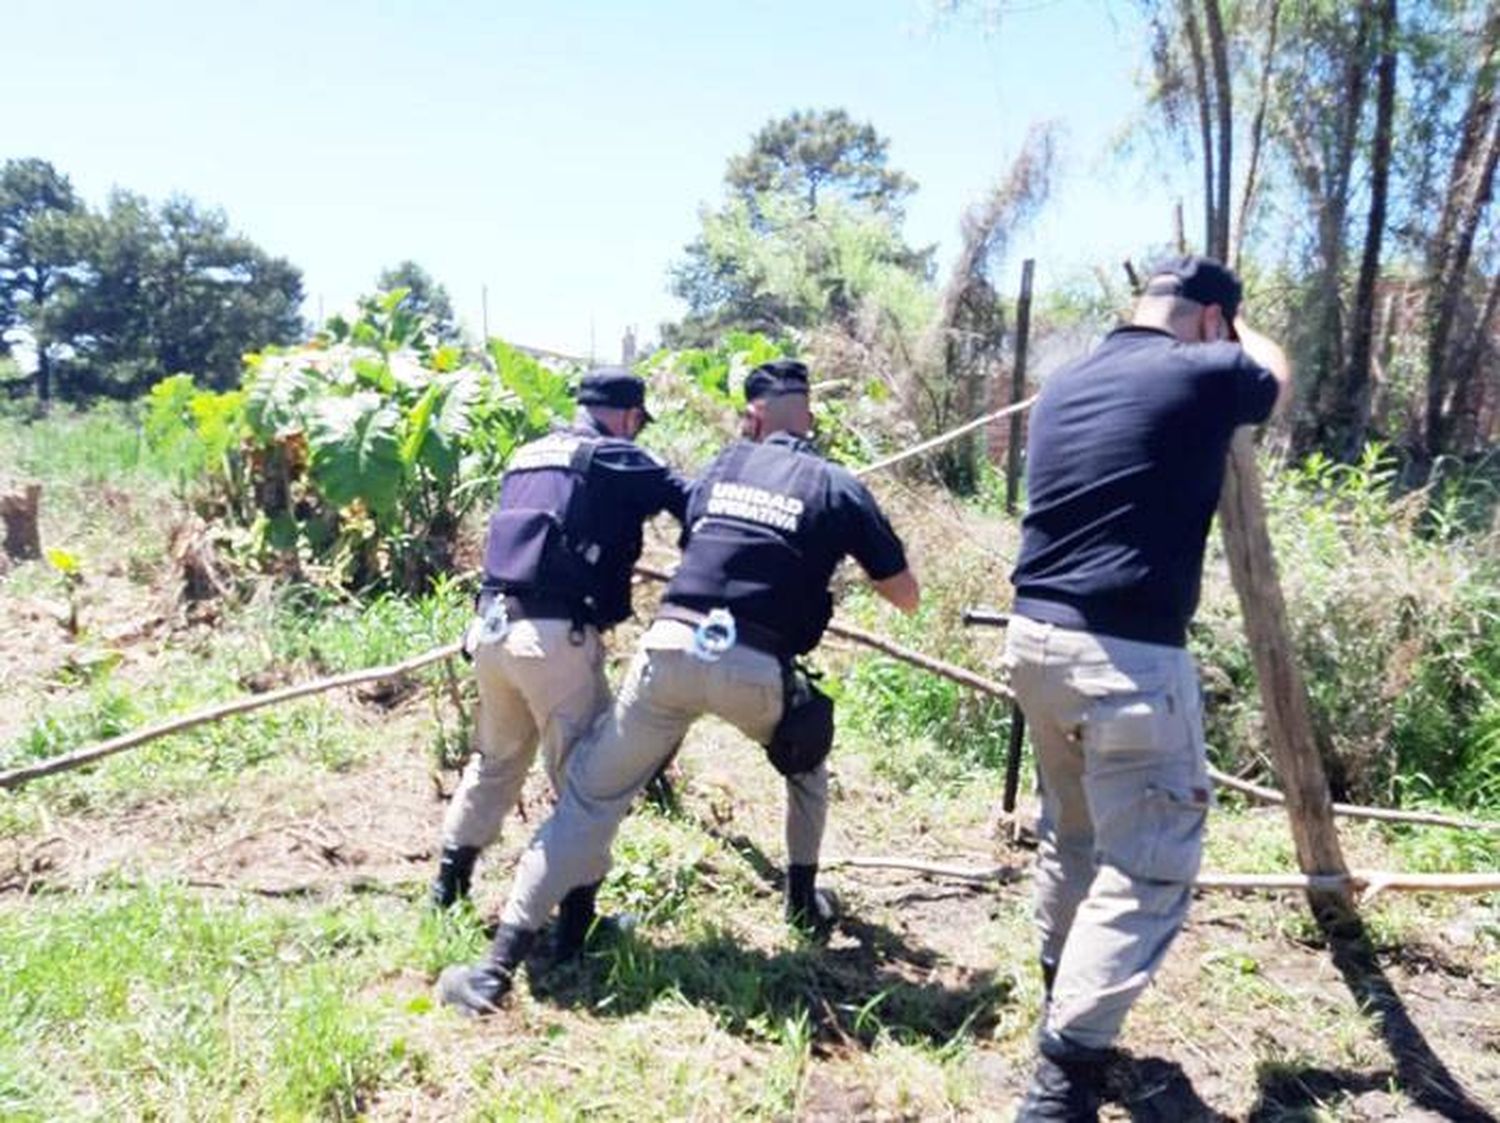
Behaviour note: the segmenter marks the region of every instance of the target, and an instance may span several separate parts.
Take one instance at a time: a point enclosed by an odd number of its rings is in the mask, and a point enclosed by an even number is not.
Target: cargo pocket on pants
[[[1197,874],[1201,858],[1204,825],[1211,798],[1188,723],[1171,693],[1151,691],[1106,697],[1094,703],[1084,723],[1085,791],[1093,824],[1097,859],[1135,877],[1164,882],[1187,882]]]

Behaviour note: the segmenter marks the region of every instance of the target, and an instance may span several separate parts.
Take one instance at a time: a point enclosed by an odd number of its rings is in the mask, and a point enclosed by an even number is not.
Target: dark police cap
[[[1145,295],[1162,296],[1175,296],[1204,305],[1217,304],[1221,307],[1226,317],[1232,320],[1236,314],[1243,294],[1243,284],[1233,271],[1215,259],[1192,255],[1172,258],[1154,265],[1145,290]]]
[[[654,418],[645,408],[645,382],[639,377],[623,367],[604,367],[595,369],[584,375],[577,390],[576,399],[579,404],[623,409],[634,408],[642,409],[648,421]]]
[[[809,374],[805,363],[791,359],[780,359],[761,364],[752,370],[746,379],[744,390],[746,401],[754,401],[764,397],[791,394],[807,394],[809,390]]]

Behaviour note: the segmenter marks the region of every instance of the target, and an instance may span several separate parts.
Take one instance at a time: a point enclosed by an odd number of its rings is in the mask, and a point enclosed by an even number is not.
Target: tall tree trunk
[[[1194,0],[1181,0],[1184,23],[1189,42],[1197,95],[1204,176],[1204,215],[1205,227],[1204,244],[1205,252],[1211,253],[1216,225],[1215,218],[1216,188],[1212,101],[1201,34],[1194,9]]]
[[[1397,72],[1396,35],[1397,23],[1397,0],[1381,0],[1378,12],[1376,110],[1371,171],[1371,200],[1353,308],[1349,354],[1345,376],[1331,417],[1338,454],[1352,460],[1363,446],[1370,416],[1371,398],[1370,387],[1375,305],[1375,297],[1387,210]]]
[[[1260,160],[1264,139],[1266,118],[1270,97],[1270,81],[1277,49],[1280,9],[1280,0],[1272,0],[1269,12],[1267,42],[1258,88],[1258,103],[1251,130],[1250,151],[1237,220],[1234,225],[1234,245],[1232,266],[1238,269],[1240,262],[1250,211],[1254,200]]]
[[[1447,448],[1448,429],[1446,413],[1453,362],[1451,338],[1470,263],[1475,235],[1492,191],[1497,157],[1500,153],[1500,121],[1496,114],[1496,64],[1500,41],[1500,2],[1492,2],[1486,15],[1478,71],[1463,119],[1429,268],[1427,364],[1428,381],[1422,454],[1429,467]]]
[[[1225,263],[1229,256],[1229,228],[1231,208],[1232,127],[1232,96],[1227,44],[1218,0],[1204,0],[1205,19],[1209,40],[1215,89],[1218,121],[1218,179],[1207,253]]]
[[[1452,368],[1452,385],[1445,428],[1451,440],[1476,439],[1481,435],[1478,430],[1485,397],[1480,378],[1485,369],[1486,352],[1490,347],[1496,315],[1500,310],[1500,271],[1491,280],[1483,308],[1468,336],[1465,346],[1458,350],[1458,357]]]
[[[49,408],[53,394],[53,382],[51,364],[46,340],[38,338],[36,342],[37,367],[35,377],[36,389],[40,407],[44,412]]]

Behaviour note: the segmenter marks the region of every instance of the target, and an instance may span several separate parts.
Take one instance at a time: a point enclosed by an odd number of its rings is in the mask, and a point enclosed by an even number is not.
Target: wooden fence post
[[[1028,258],[1023,262],[1021,286],[1017,307],[1016,351],[1012,375],[1011,405],[1016,404],[1025,398],[1027,358],[1034,261]],[[1014,516],[1017,506],[1021,465],[1022,417],[1019,411],[1010,417],[1006,478],[1006,512]]]
[[[1219,511],[1231,576],[1240,604],[1261,694],[1268,736],[1283,790],[1300,867],[1307,875],[1348,876],[1333,816],[1332,802],[1313,728],[1306,686],[1292,648],[1284,598],[1277,576],[1250,430],[1242,427],[1232,442]],[[1307,898],[1316,918],[1338,925],[1356,918],[1347,885],[1342,889],[1308,887]]]

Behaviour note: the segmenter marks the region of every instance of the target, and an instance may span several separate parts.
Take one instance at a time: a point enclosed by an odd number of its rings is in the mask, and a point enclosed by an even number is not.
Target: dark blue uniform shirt
[[[792,656],[815,647],[832,614],[828,585],[837,564],[851,555],[874,581],[901,574],[907,567],[903,546],[867,488],[846,469],[825,459],[805,440],[779,432],[759,444],[737,441],[717,457],[692,486],[683,538],[683,560],[664,596],[665,603],[697,611],[727,606],[738,621],[776,637],[778,653]]]
[[[583,436],[596,441],[585,480],[577,481],[564,467],[554,471],[509,471],[503,479],[498,509],[502,516],[492,520],[486,560],[485,590],[528,590],[568,599],[586,596],[590,607],[585,617],[602,628],[610,627],[631,615],[631,573],[643,549],[643,522],[665,510],[681,522],[685,516],[688,482],[647,451],[627,439],[613,436],[587,416],[561,433]],[[579,543],[589,547],[590,561],[582,577],[578,567],[544,564],[559,557],[526,540],[546,533],[546,520],[521,521],[513,526],[503,518],[503,513],[533,510],[563,516],[576,486],[585,490],[581,507],[574,514],[584,524],[573,528]],[[533,569],[503,579],[493,555],[520,559],[515,564]]]
[[[1198,601],[1206,537],[1223,482],[1228,447],[1235,427],[1265,421],[1276,401],[1277,381],[1236,343],[1189,344],[1157,329],[1131,326],[1113,331],[1093,353],[1048,378],[1030,420],[1027,470],[1028,500],[1020,556],[1012,575],[1016,613],[1067,628],[1181,647]]]

